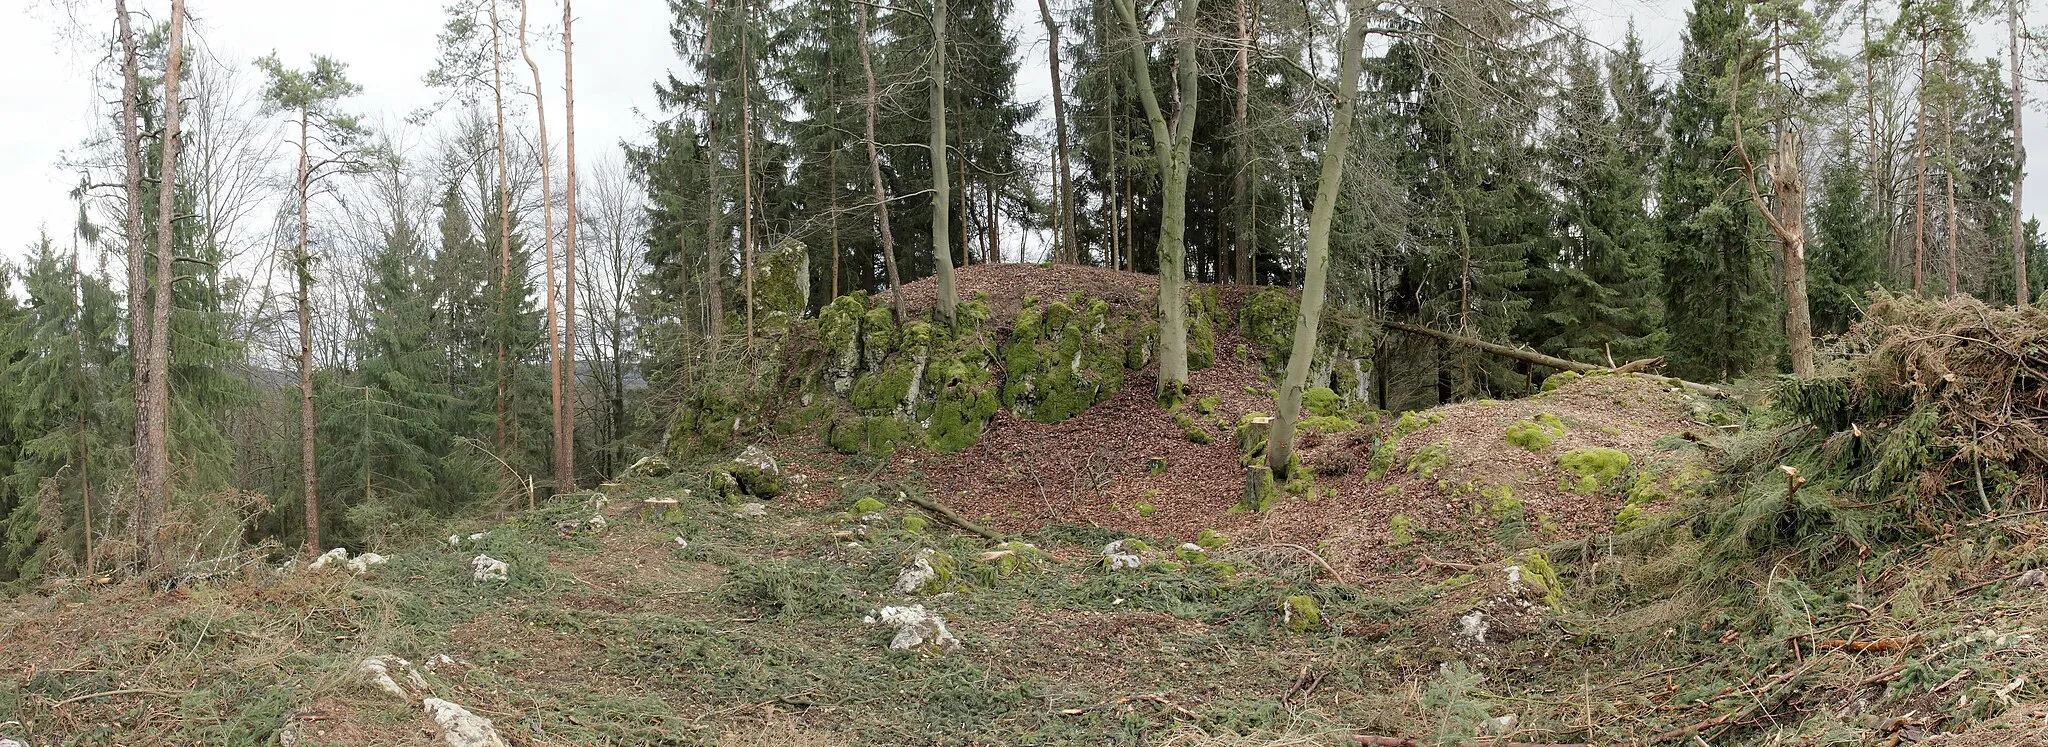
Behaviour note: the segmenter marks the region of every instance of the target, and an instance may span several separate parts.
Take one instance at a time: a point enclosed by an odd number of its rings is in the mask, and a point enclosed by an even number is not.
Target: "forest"
[[[576,146],[572,5],[463,0],[447,5],[434,68],[419,71],[442,103],[381,132],[355,107],[347,60],[296,53],[237,62],[188,50],[185,0],[157,6],[81,10],[102,44],[102,112],[70,153],[77,223],[6,266],[0,327],[0,578],[19,589],[51,576],[124,572],[200,575],[249,553],[369,546],[416,520],[525,505],[605,481],[664,446],[676,408],[770,357],[766,256],[795,257],[799,317],[864,291],[909,323],[902,288],[935,278],[938,322],[956,313],[955,272],[979,264],[1084,265],[1158,277],[1160,401],[1171,406],[1187,378],[1188,325],[1179,295],[1202,283],[1296,288],[1303,301],[1269,456],[1283,471],[1317,333],[1374,335],[1354,391],[1365,407],[1394,412],[1535,391],[1539,369],[1472,348],[1373,330],[1404,323],[1595,365],[1660,358],[1668,375],[1702,383],[1808,373],[1878,291],[2026,305],[2048,277],[2038,222],[2022,213],[2026,83],[2038,71],[2021,3],[1696,0],[1687,14],[1679,60],[1648,60],[1638,36],[1590,36],[1571,8],[1532,0],[1176,0],[1038,0],[1035,14],[1004,0],[670,0],[672,48],[647,76],[661,103],[642,139]],[[1020,93],[1019,76],[1044,65],[1049,102]],[[561,79],[543,79],[536,55],[561,57]]]

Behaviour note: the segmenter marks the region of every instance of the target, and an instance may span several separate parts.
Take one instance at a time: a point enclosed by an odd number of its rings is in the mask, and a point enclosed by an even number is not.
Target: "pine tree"
[[[1728,379],[1765,369],[1774,358],[1771,289],[1759,219],[1732,182],[1734,133],[1729,121],[1728,75],[1745,46],[1746,4],[1732,0],[1697,0],[1689,17],[1678,83],[1669,107],[1669,150],[1658,180],[1658,220],[1662,224],[1666,321],[1670,336],[1667,350],[1673,373],[1687,379]]]

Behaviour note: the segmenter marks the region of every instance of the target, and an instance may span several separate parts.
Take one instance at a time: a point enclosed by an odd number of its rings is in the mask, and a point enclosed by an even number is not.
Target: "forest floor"
[[[980,443],[955,456],[905,449],[885,459],[840,456],[807,434],[758,442],[779,460],[788,494],[745,506],[701,498],[711,461],[514,511],[418,527],[366,573],[250,565],[240,576],[154,594],[138,585],[59,586],[0,602],[0,737],[31,745],[445,745],[419,705],[423,696],[446,699],[492,721],[510,745],[1273,745],[1858,744],[2039,745],[2047,741],[2048,585],[2007,563],[2048,545],[2047,515],[2026,512],[1971,523],[1975,538],[1995,532],[2004,551],[1944,532],[1896,567],[1836,589],[1813,569],[1771,566],[1753,582],[1700,587],[1705,538],[1686,534],[1714,495],[1709,470],[1749,431],[1770,430],[1646,375],[1588,376],[1523,400],[1466,402],[1304,439],[1303,458],[1317,476],[1264,513],[1236,511],[1244,483],[1230,427],[1271,402],[1270,386],[1230,325],[1218,325],[1217,365],[1194,373],[1187,413],[1213,442],[1201,445],[1152,402],[1150,371],[1136,372],[1116,396],[1057,426],[999,416]],[[1000,319],[1026,295],[1059,296],[1075,287],[1141,304],[1148,291],[1122,273],[1000,268],[962,273],[962,288],[987,290]],[[882,610],[916,604],[941,616],[961,647],[893,649]],[[398,697],[362,683],[359,663],[385,654],[406,657],[422,675]],[[1005,535],[1000,541],[960,530],[916,504],[932,500]],[[479,554],[508,563],[505,581],[473,579]],[[936,577],[913,592],[896,588],[922,558]],[[1647,524],[1666,528],[1652,549],[1631,548]]]

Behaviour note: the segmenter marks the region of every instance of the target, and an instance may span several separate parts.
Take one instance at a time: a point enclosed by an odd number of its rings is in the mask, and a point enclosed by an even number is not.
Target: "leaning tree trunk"
[[[1328,274],[1330,231],[1348,152],[1361,72],[1366,23],[1365,0],[1350,0],[1348,28],[1341,47],[1339,87],[1333,120],[1321,159],[1321,171],[1310,217],[1306,250],[1306,269],[1293,342],[1275,416],[1268,437],[1266,452],[1267,466],[1277,479],[1286,479],[1306,380],[1314,359]]]
[[[938,311],[941,319],[949,326],[954,322],[957,298],[953,264],[950,256],[949,193],[946,134],[946,76],[947,0],[934,0],[932,22],[934,43],[932,53],[932,83],[929,106],[931,119],[930,148],[933,187],[932,208],[932,247],[939,283]]]
[[[1052,90],[1052,98],[1056,132],[1056,159],[1059,183],[1055,195],[1058,218],[1060,262],[1078,263],[1080,258],[1077,236],[1077,221],[1074,206],[1067,121],[1061,77],[1060,38],[1059,28],[1046,0],[1038,0],[1041,19],[1048,33],[1048,56]]]
[[[547,134],[546,110],[542,94],[543,84],[539,69],[531,54],[526,32],[527,28],[526,6],[522,4],[519,34],[521,53],[529,68],[534,84],[534,95],[538,128],[538,150],[542,190],[543,242],[543,272],[545,280],[546,320],[549,344],[551,407],[556,485],[557,492],[565,492],[570,489],[569,482],[561,479],[561,435],[563,431],[562,415],[564,408],[562,377],[563,363],[561,331],[559,325],[558,291],[555,273],[555,254],[550,145]]]
[[[155,274],[147,363],[150,369],[148,385],[149,412],[139,426],[148,429],[148,452],[137,457],[146,461],[146,481],[139,486],[142,502],[138,507],[138,533],[147,569],[164,572],[168,560],[161,536],[171,487],[168,442],[169,389],[168,385],[170,322],[174,281],[177,167],[180,147],[182,54],[185,7],[184,0],[173,0],[169,21],[163,102],[163,129],[160,139],[160,164],[158,178],[158,217]]]
[[[875,207],[879,228],[880,247],[887,274],[895,318],[900,325],[908,323],[901,287],[900,276],[895,256],[889,209],[876,136],[877,126],[878,93],[872,60],[869,26],[871,7],[863,5],[860,18],[859,47],[866,84],[865,111],[865,139]]]
[[[1188,378],[1185,285],[1185,221],[1188,171],[1198,104],[1196,44],[1196,22],[1201,0],[1182,0],[1178,15],[1177,89],[1180,109],[1169,127],[1152,86],[1146,43],[1132,44],[1133,78],[1151,129],[1154,155],[1158,163],[1162,186],[1162,217],[1158,242],[1160,339],[1158,373],[1159,394],[1162,401],[1177,401],[1184,393]],[[1121,0],[1116,4],[1135,43],[1143,41],[1144,33],[1137,20],[1134,0]]]
[[[573,52],[571,0],[563,0],[565,144],[565,232],[563,281],[564,285],[564,377],[555,473],[557,483],[569,491],[576,490],[575,465],[576,386],[577,369],[575,347],[576,333],[577,184],[575,138]]]
[[[2026,156],[2022,118],[2025,102],[2023,80],[2021,72],[2020,23],[2018,0],[2007,0],[2012,116],[2013,164],[2010,224],[2010,238],[2016,288],[2016,304],[2023,308],[2031,302],[2023,221],[2022,196],[2024,184]]]

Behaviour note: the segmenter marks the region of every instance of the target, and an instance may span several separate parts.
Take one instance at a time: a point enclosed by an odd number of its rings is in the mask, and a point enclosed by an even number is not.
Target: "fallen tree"
[[[1553,356],[1534,351],[1497,344],[1474,338],[1457,335],[1403,322],[1383,320],[1380,325],[1390,329],[1433,338],[1477,349],[1487,353],[1535,365],[1579,373],[1631,373],[1651,371],[1662,366],[1663,358],[1642,359],[1614,367],[1583,363]],[[1718,387],[1672,378],[1676,382],[1697,393],[1723,399],[1729,395]]]

